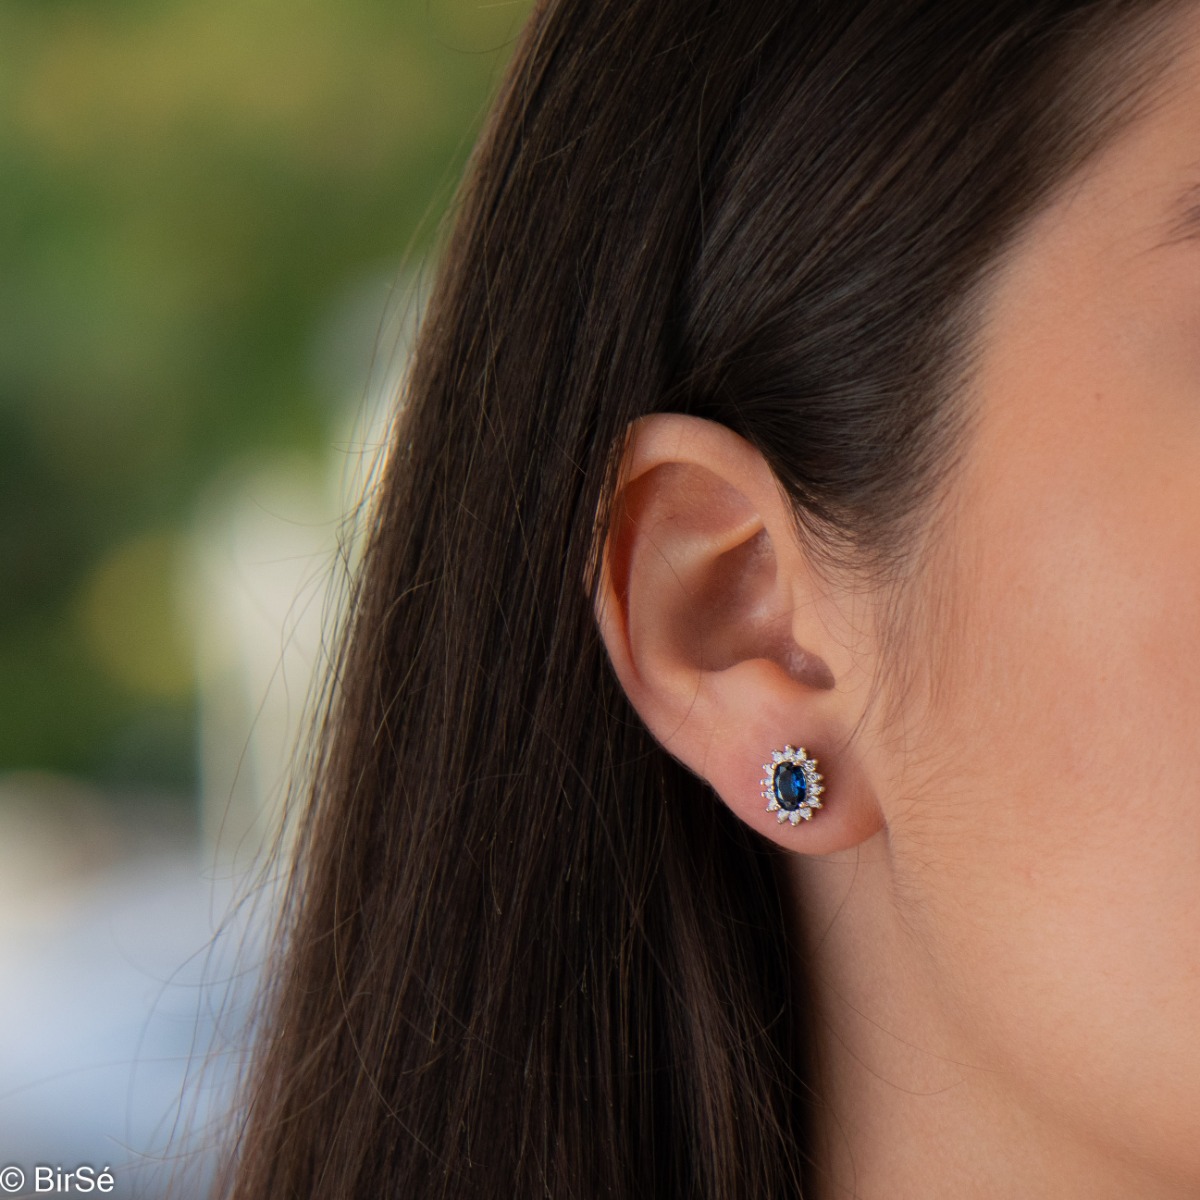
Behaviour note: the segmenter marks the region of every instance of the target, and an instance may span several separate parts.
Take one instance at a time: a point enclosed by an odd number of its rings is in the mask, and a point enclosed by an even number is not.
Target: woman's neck
[[[969,1027],[956,1015],[955,992],[900,905],[884,829],[856,850],[842,854],[792,860],[790,882],[803,938],[806,978],[815,982],[813,1025],[818,1063],[816,1128],[817,1200],[1009,1200],[1016,1195],[1025,1200],[1183,1200],[1196,1192],[1183,1181],[1164,1179],[1148,1164],[1121,1158],[1120,1147],[1087,1141],[1021,1087],[1019,1077],[992,1048],[987,1031]]]

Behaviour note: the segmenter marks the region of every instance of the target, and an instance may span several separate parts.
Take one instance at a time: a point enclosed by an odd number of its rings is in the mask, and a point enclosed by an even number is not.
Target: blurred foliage
[[[335,295],[369,271],[392,272],[427,249],[529,4],[478,0],[7,0],[0,8],[0,500],[0,766],[65,770],[113,785],[187,790],[194,785],[195,683],[185,631],[178,627],[170,584],[191,504],[230,460],[274,450],[326,454],[339,398],[313,368],[313,338]]]

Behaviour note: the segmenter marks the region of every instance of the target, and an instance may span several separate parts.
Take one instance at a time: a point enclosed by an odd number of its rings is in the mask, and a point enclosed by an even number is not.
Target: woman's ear
[[[819,855],[859,844],[884,823],[868,776],[849,735],[862,714],[870,665],[855,588],[840,594],[812,571],[796,539],[791,506],[763,457],[753,446],[721,424],[679,414],[657,414],[635,421],[629,432],[603,549],[596,601],[596,618],[618,680],[651,733],[678,760],[708,782],[742,820],[785,847]],[[824,791],[810,820],[780,823],[763,796],[764,764],[787,745],[804,748],[818,760]]]

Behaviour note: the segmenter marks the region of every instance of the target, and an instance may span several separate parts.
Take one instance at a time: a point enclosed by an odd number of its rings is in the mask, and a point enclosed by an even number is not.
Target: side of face
[[[930,649],[939,671],[935,705],[922,717],[915,752],[932,763],[919,792],[888,819],[893,857],[910,922],[937,965],[944,1012],[955,1014],[963,1046],[1044,1114],[1200,1180],[1200,702],[1200,236],[1167,240],[1173,204],[1189,183],[1200,184],[1200,23],[1193,45],[1169,102],[1101,155],[1078,183],[1035,222],[993,291],[976,394],[978,425],[954,493],[945,574],[931,578],[955,613],[952,640]]]

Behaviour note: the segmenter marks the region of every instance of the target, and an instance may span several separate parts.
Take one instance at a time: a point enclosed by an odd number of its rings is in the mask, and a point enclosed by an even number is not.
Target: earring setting
[[[776,812],[778,822],[790,821],[793,825],[812,819],[813,811],[822,807],[820,796],[823,791],[822,776],[816,769],[818,760],[807,756],[805,749],[786,745],[782,751],[772,751],[770,763],[762,764],[766,776],[760,781],[763,787],[762,796],[769,801],[765,811]]]

